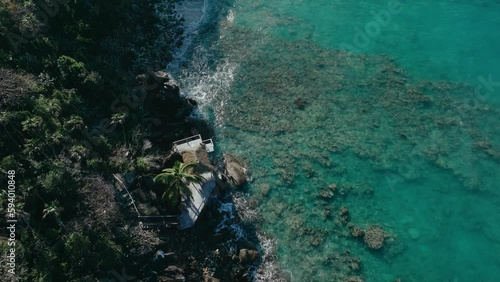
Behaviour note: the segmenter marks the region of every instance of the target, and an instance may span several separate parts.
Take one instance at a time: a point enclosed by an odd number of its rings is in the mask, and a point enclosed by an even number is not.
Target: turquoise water
[[[389,1],[303,1],[295,0],[245,1],[236,0],[207,6],[205,19],[193,44],[189,68],[178,77],[186,94],[202,102],[201,112],[215,123],[218,147],[246,159],[252,172],[247,198],[257,203],[258,216],[249,220],[276,239],[275,246],[281,268],[290,274],[292,281],[358,281],[354,277],[361,277],[366,281],[485,281],[500,281],[500,97],[500,37],[496,32],[500,26],[500,4],[496,1],[435,1],[401,2],[400,7]],[[370,250],[363,241],[351,236],[347,225],[338,214],[343,207],[348,208],[349,222],[366,230],[369,226],[378,225],[387,235],[382,249]],[[368,26],[372,29],[367,41],[356,45],[356,33]],[[386,14],[395,12],[375,28],[375,14]],[[212,18],[211,7],[223,16]],[[302,109],[296,105],[298,98],[306,103]],[[257,280],[268,281],[262,275],[257,274]]]

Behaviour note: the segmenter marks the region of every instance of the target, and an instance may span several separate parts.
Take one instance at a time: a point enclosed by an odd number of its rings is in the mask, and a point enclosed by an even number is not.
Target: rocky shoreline
[[[245,213],[254,214],[255,204],[247,202],[242,194],[245,188],[237,188],[246,184],[248,168],[245,163],[229,153],[225,152],[212,159],[214,166],[224,169],[226,178],[217,182],[216,195],[207,204],[193,227],[186,230],[160,230],[156,231],[135,229],[138,238],[150,238],[147,244],[139,244],[134,246],[137,251],[136,259],[131,259],[127,267],[137,277],[141,277],[141,281],[289,281],[291,279],[277,267],[277,257],[274,253],[274,246],[270,243],[273,239],[266,238],[262,231],[250,221],[244,219]],[[169,167],[176,159],[170,150],[175,140],[199,134],[204,138],[214,138],[214,133],[210,123],[203,119],[192,117],[198,106],[198,102],[182,95],[179,87],[170,74],[163,71],[157,71],[137,76],[136,80],[139,85],[157,85],[148,91],[143,110],[151,121],[151,141],[167,155],[162,162],[162,167]],[[186,37],[193,33],[193,27],[203,16],[203,0],[176,4],[176,10],[183,9],[184,19],[183,26],[184,32],[183,45],[178,52],[185,55],[190,40]],[[272,270],[263,269],[271,265]],[[177,62],[177,67],[181,67],[182,63]]]
[[[255,281],[255,273],[265,271],[260,268],[262,261],[262,251],[255,226],[247,222],[243,223],[238,213],[232,196],[237,186],[242,186],[246,181],[246,169],[245,164],[229,153],[224,153],[224,161],[215,165],[219,167],[225,166],[229,181],[219,181],[215,198],[211,199],[201,214],[195,226],[187,230],[142,230],[135,221],[127,228],[135,239],[143,239],[142,243],[138,240],[131,245],[131,255],[125,264],[129,274],[143,281]],[[197,102],[180,96],[180,90],[169,74],[162,71],[154,72],[137,76],[136,81],[142,85],[155,85],[155,87],[149,87],[143,105],[144,112],[148,113],[148,118],[151,122],[151,142],[163,151],[170,150],[173,141],[188,136],[198,134],[205,138],[213,137],[213,132],[209,123],[204,120],[193,118],[191,114],[197,108]],[[147,177],[139,177],[140,181],[133,181],[136,185],[143,186],[150,185]],[[161,166],[168,166],[176,156],[168,153]],[[228,212],[227,206],[232,206]]]

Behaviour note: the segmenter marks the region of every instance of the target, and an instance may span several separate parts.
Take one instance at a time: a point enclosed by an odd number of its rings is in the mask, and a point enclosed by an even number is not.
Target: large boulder
[[[252,264],[254,265],[258,264],[259,256],[259,254],[257,250],[241,249],[239,253],[239,260],[240,264]]]
[[[224,152],[226,153],[223,153],[224,159],[224,163],[226,171],[230,181],[231,181],[237,186],[241,186],[246,183],[246,174],[247,170],[244,164],[239,160],[232,155],[228,153]]]
[[[143,86],[145,90],[155,92],[159,92],[161,89],[174,84],[173,80],[171,79],[169,74],[163,71],[158,71],[154,72],[150,72],[142,74],[136,76],[136,80],[138,84]]]

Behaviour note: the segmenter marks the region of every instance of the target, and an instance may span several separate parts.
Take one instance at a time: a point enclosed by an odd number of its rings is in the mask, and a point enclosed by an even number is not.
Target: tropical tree
[[[177,161],[172,168],[166,168],[159,174],[154,178],[154,183],[160,183],[166,185],[166,189],[162,195],[162,200],[166,201],[170,205],[174,207],[179,204],[181,195],[183,194],[188,197],[192,197],[192,194],[188,186],[190,182],[200,183],[205,179],[191,169],[197,164],[195,163],[182,163]]]

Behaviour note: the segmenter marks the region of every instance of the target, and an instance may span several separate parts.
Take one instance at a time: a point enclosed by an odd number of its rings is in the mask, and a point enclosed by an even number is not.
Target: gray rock
[[[241,186],[246,183],[246,172],[247,170],[244,164],[239,160],[232,155],[228,153],[223,153],[224,159],[224,163],[229,179],[237,186]]]
[[[174,265],[171,265],[166,268],[165,267],[165,272],[171,274],[181,274],[185,271],[184,270]]]
[[[204,276],[203,282],[220,282],[220,280],[216,278],[209,276]]]
[[[258,264],[259,256],[259,254],[257,250],[241,249],[239,253],[239,260],[240,264],[252,264],[254,265]]]
[[[175,277],[175,280],[173,280],[177,282],[181,282],[185,281],[185,277],[181,274],[177,274]]]

